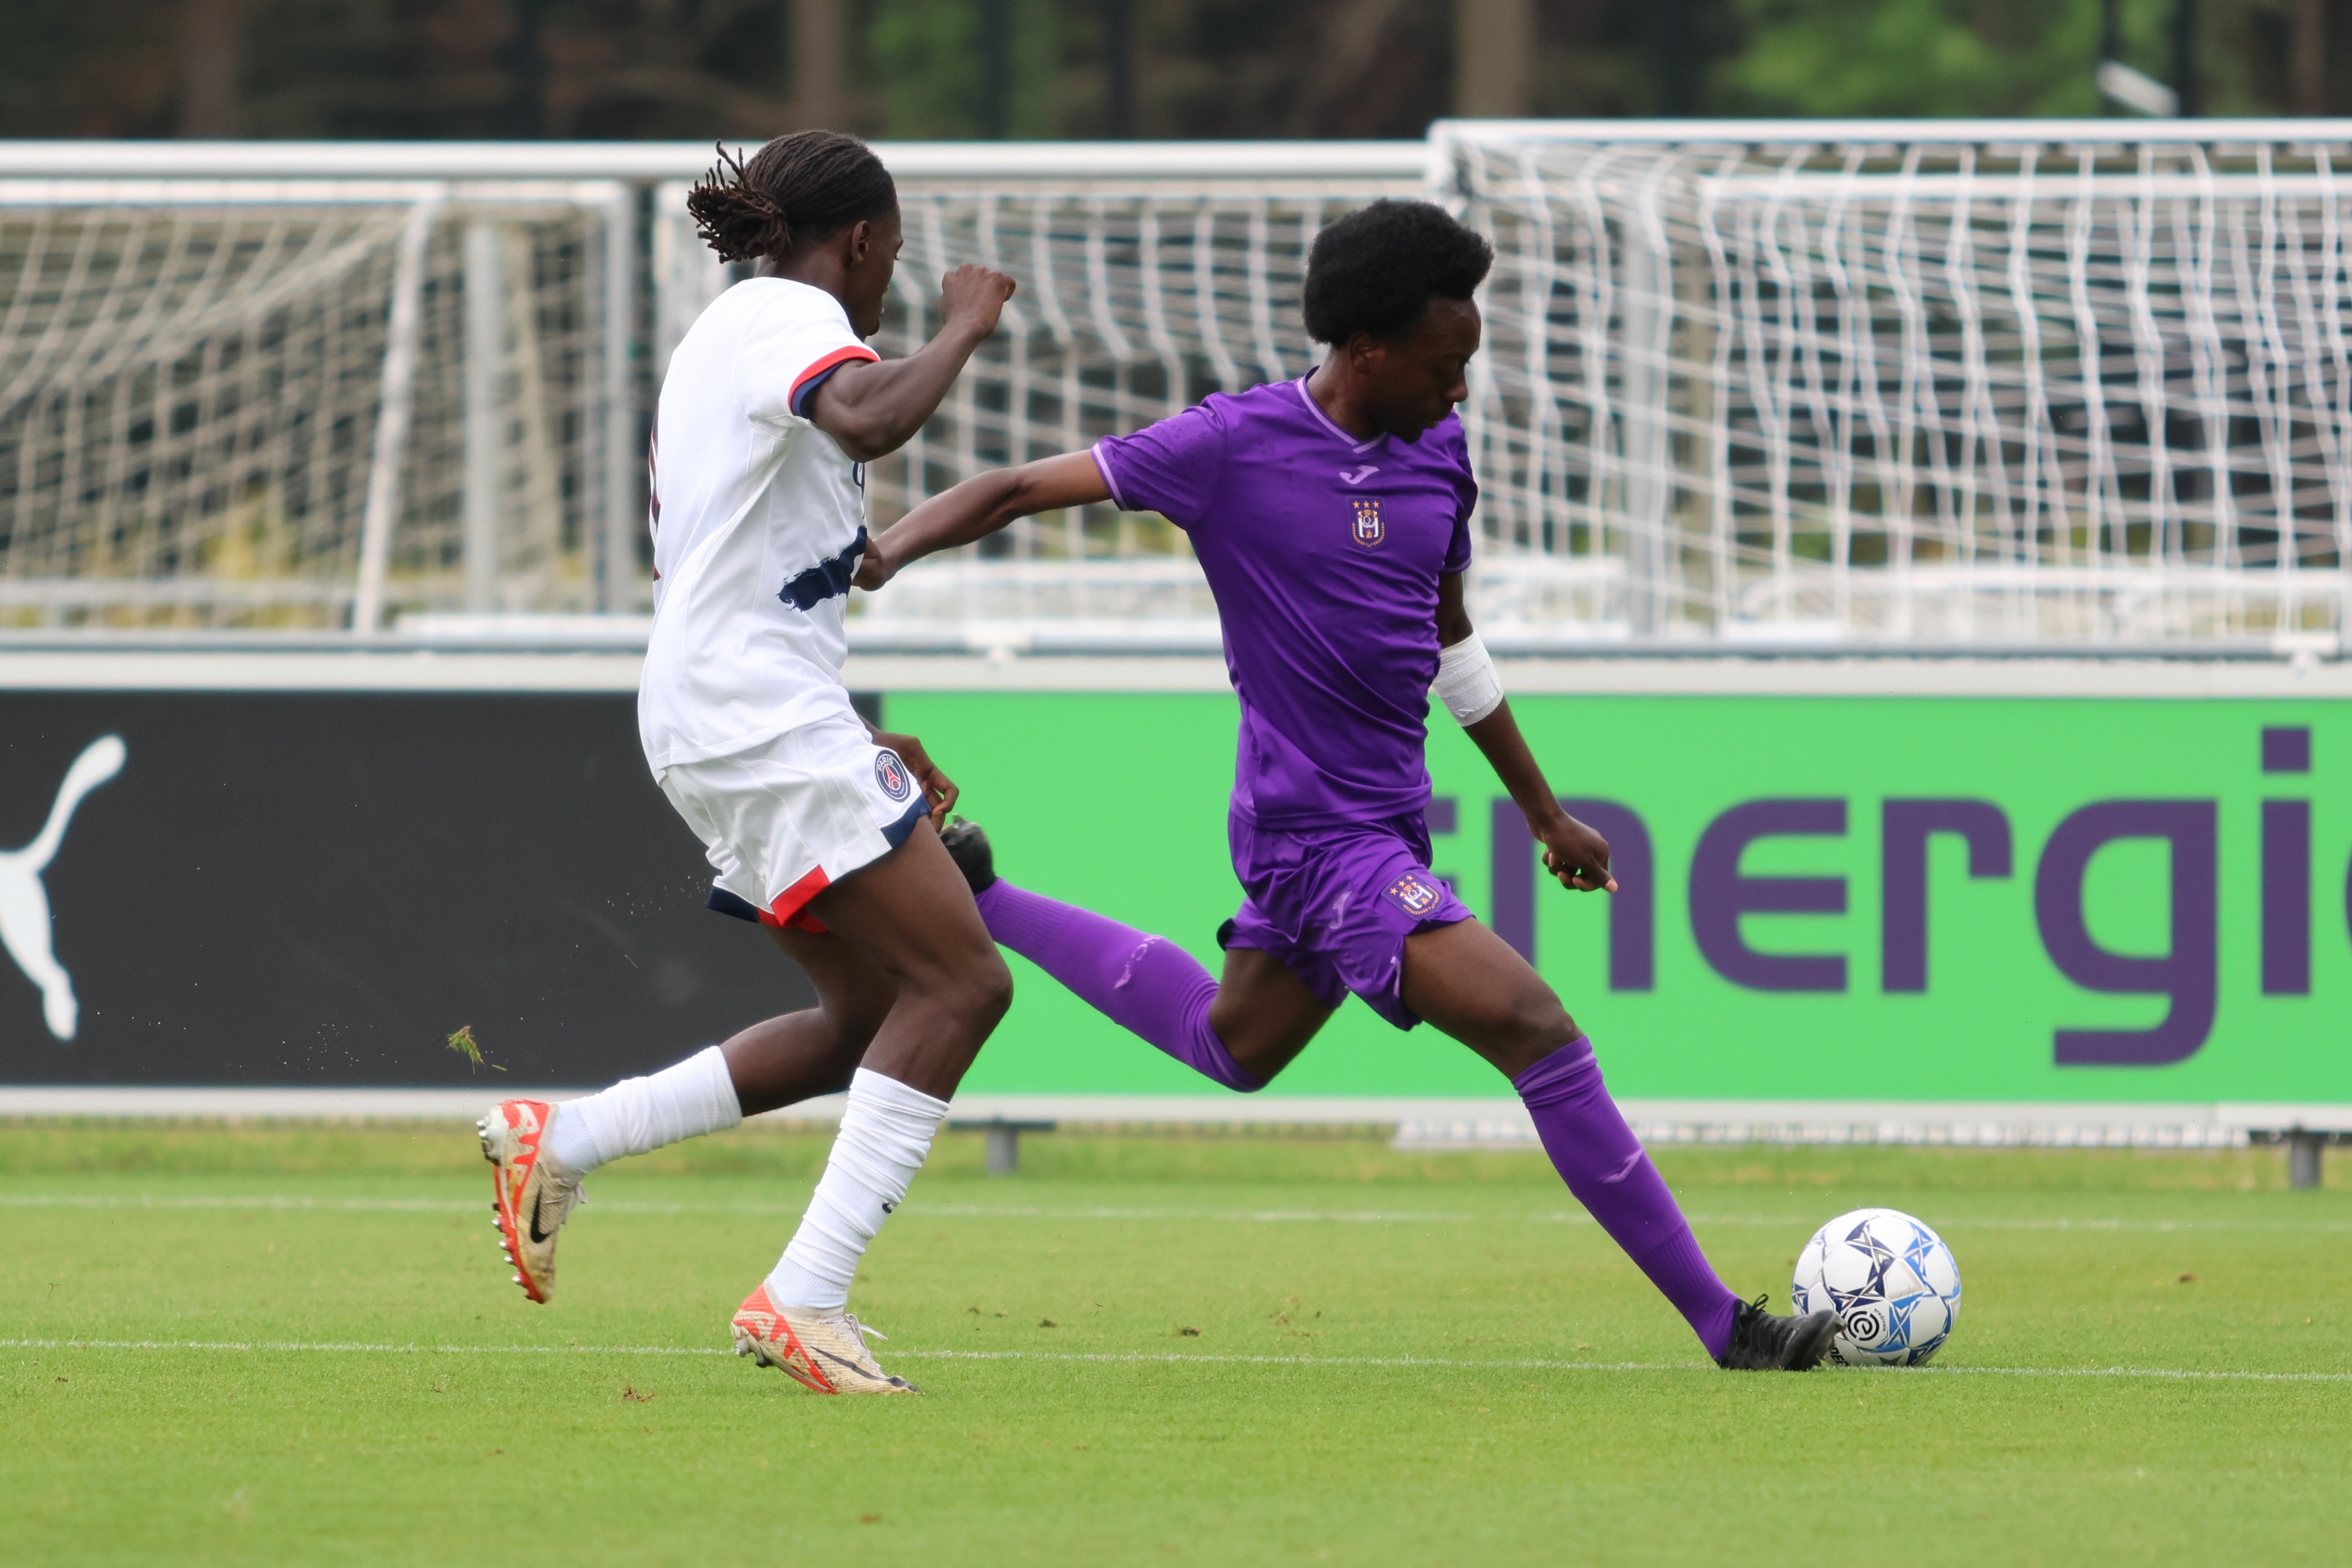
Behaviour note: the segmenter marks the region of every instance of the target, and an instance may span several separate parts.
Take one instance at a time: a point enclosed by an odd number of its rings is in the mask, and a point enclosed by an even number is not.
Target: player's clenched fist
[[[994,332],[1003,304],[1012,298],[1017,286],[1011,276],[976,265],[965,263],[944,276],[940,291],[940,310],[945,321],[969,326],[983,337]]]
[[[1617,884],[1610,869],[1610,847],[1605,837],[1588,825],[1562,812],[1537,830],[1537,836],[1545,847],[1542,853],[1545,868],[1566,887],[1578,890],[1617,890]]]
[[[853,579],[853,586],[869,592],[876,591],[887,584],[896,574],[898,563],[893,557],[894,552],[887,545],[887,533],[870,539],[858,562]]]

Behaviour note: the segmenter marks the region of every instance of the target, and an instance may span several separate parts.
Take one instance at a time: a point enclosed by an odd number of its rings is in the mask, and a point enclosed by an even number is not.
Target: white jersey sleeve
[[[824,377],[845,363],[878,360],[878,353],[856,338],[837,305],[833,312],[807,309],[801,299],[792,297],[769,302],[746,323],[747,330],[735,353],[735,383],[748,416],[772,423],[803,417],[803,401]]]

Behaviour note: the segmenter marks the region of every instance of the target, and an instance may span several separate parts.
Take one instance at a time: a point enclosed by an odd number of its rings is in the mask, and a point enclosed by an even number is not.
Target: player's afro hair
[[[1377,339],[1395,338],[1419,319],[1431,299],[1469,300],[1489,271],[1494,253],[1487,240],[1434,205],[1423,201],[1382,199],[1341,218],[1321,230],[1310,248],[1303,300],[1305,325],[1315,341],[1339,345],[1360,331]]]
[[[720,144],[718,163],[689,193],[687,204],[699,237],[726,262],[788,257],[799,244],[825,238],[858,221],[877,219],[896,206],[895,184],[877,156],[857,137],[814,129],[771,140],[748,160],[730,156]]]

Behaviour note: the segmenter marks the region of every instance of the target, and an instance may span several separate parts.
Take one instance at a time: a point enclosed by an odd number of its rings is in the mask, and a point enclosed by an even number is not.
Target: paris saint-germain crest
[[[906,801],[911,793],[911,782],[908,772],[901,760],[894,752],[886,749],[877,751],[875,762],[877,782],[885,794],[894,801]]]
[[[1358,498],[1351,500],[1353,516],[1351,535],[1356,544],[1368,549],[1378,548],[1384,541],[1385,531],[1378,498]]]

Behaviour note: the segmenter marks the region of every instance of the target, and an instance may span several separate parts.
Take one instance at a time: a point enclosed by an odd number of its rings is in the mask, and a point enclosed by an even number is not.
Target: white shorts
[[[709,907],[764,924],[823,931],[825,928],[804,910],[826,887],[888,853],[907,837],[929,809],[918,783],[896,752],[875,745],[864,725],[847,713],[794,729],[740,753],[669,766],[659,778],[660,786],[689,826],[701,837],[717,876]]]

